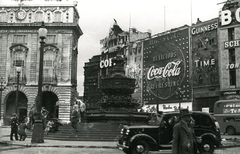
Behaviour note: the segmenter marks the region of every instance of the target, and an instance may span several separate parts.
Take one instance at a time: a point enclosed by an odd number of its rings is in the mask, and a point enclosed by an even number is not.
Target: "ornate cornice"
[[[21,10],[22,9],[26,11],[27,12],[35,12],[41,10],[45,12],[49,11],[53,12],[57,10],[64,12],[69,11],[67,10],[71,7],[70,6],[68,7],[64,6],[66,7],[52,6],[47,7],[43,6],[37,7],[30,6],[28,7],[21,7]],[[20,9],[20,7],[0,7],[0,12],[16,12]]]
[[[73,29],[75,34],[76,34],[77,37],[79,37],[84,34],[83,33],[79,25],[77,24],[79,23],[45,23],[46,28],[49,29],[60,29],[62,28]],[[21,29],[37,29],[41,26],[41,22],[36,22],[32,23],[0,23],[0,27],[1,27],[0,33],[2,29],[3,30],[12,29],[16,29],[16,27],[20,28],[21,26]]]

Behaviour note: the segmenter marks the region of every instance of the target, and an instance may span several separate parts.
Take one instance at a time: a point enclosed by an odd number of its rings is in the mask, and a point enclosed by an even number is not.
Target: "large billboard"
[[[166,103],[187,102],[191,102],[191,88],[190,84],[189,63],[189,26],[182,26],[184,27],[177,28],[171,31],[166,32],[154,38],[148,39],[143,42],[143,99],[145,104],[161,104]]]

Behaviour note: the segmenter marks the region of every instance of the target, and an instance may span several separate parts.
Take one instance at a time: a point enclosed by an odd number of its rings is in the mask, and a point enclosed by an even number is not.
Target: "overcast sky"
[[[191,26],[191,22],[196,23],[198,17],[202,21],[209,20],[218,17],[219,12],[223,5],[224,4],[217,4],[226,1],[226,0],[155,0],[90,0],[81,1],[79,0],[77,8],[80,16],[79,25],[83,31],[83,35],[79,38],[78,55],[78,85],[77,89],[81,97],[83,95],[84,73],[84,63],[89,61],[93,56],[101,53],[100,48],[100,40],[104,38],[108,35],[109,30],[113,23],[113,19],[116,19],[117,23],[124,31],[128,31],[129,28],[135,27],[138,31],[147,32],[150,28],[152,35],[163,32],[170,29],[175,28],[182,26],[186,24]]]

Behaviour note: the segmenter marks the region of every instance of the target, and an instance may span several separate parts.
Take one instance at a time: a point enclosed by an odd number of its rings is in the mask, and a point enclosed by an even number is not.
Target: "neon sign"
[[[228,41],[224,42],[224,48],[227,49],[231,48],[240,47],[240,40],[235,40],[231,41]]]
[[[199,27],[193,27],[191,30],[192,35],[200,34],[201,33],[205,33],[205,32],[214,30],[218,28],[218,23],[216,23],[218,22],[206,25]]]
[[[239,8],[237,9],[236,9],[235,13],[232,13],[234,14],[233,16],[231,11],[232,10],[223,10],[221,13],[221,26],[223,26],[231,24],[232,21],[234,20],[240,23],[240,8]]]
[[[190,100],[191,94],[191,90],[189,84],[189,59],[188,61],[189,55],[189,27],[184,28],[168,34],[164,34],[157,37],[146,40],[143,43],[143,98],[145,102],[152,103],[156,103],[159,99],[163,104],[163,102],[180,101],[176,94],[180,86],[185,92],[182,97],[182,101]]]
[[[177,61],[167,63],[167,65],[163,67],[150,66],[152,67],[148,70],[147,77],[148,80],[152,80],[158,78],[168,78],[174,76],[179,76],[181,72],[181,68],[179,66],[182,61],[181,60],[177,60]]]
[[[108,59],[100,61],[100,68],[109,67],[111,67],[113,65],[112,62],[112,58],[111,58],[109,59]]]

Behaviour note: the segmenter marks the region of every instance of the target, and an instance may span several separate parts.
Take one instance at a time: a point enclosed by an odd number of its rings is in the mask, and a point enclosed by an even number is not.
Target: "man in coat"
[[[15,136],[15,140],[18,140],[18,133],[17,135],[18,131],[18,120],[16,112],[15,114],[14,112],[13,116],[12,116],[10,121],[11,125],[11,129],[10,140],[13,141],[13,133]]]
[[[172,154],[197,154],[196,136],[195,136],[193,128],[191,124],[191,117],[189,112],[188,109],[181,109],[180,112],[180,122],[179,122],[174,126],[173,131],[173,135],[172,150]]]
[[[84,122],[84,119],[86,107],[85,102],[84,104],[81,100],[80,102],[80,117],[81,115],[80,119],[81,117],[81,122]]]
[[[18,127],[18,133],[20,137],[20,141],[24,141],[26,138],[27,137],[26,132],[25,130],[28,129],[27,124],[23,121],[21,121],[19,126]]]
[[[71,123],[72,127],[76,130],[74,131],[77,131],[77,124],[79,121],[79,117],[78,108],[75,104],[73,107],[73,111],[71,115]]]

